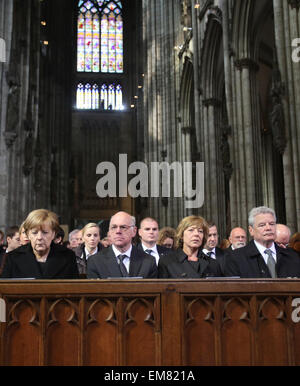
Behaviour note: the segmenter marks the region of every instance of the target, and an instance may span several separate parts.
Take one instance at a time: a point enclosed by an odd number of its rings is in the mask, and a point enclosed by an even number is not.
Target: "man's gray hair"
[[[136,226],[136,218],[133,216],[131,216],[132,224],[134,226]]]
[[[69,239],[70,242],[72,237],[73,236],[79,232],[81,230],[79,229],[74,229],[74,230],[70,232],[68,237]]]
[[[274,218],[276,223],[276,215],[274,210],[265,206],[260,206],[262,207],[256,207],[250,210],[252,211],[249,212],[248,223],[249,225],[253,227],[254,225],[255,217],[260,214],[271,214]]]

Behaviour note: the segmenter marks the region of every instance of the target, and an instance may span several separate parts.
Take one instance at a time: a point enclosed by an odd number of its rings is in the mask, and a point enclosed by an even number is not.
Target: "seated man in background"
[[[296,253],[292,250],[279,247],[275,242],[276,234],[276,216],[273,209],[262,206],[262,207],[253,208],[250,212],[248,221],[249,225],[249,232],[253,239],[249,244],[244,247],[235,250],[226,256],[225,272],[225,276],[237,276],[243,278],[271,278],[300,277],[300,260]]]
[[[69,241],[70,243],[69,248],[74,250],[79,246],[82,244],[82,231],[79,229],[75,229],[69,233]]]
[[[239,227],[236,227],[231,230],[231,232],[229,238],[231,245],[229,248],[229,250],[234,250],[245,246],[247,241],[247,236],[246,232],[243,228]]]
[[[19,227],[17,226],[12,226],[6,229],[6,242],[7,244],[6,253],[10,252],[17,248],[21,246],[19,230]]]
[[[159,260],[162,255],[169,252],[170,250],[163,246],[157,245],[158,238],[159,234],[159,227],[157,221],[152,218],[148,217],[143,219],[140,223],[140,227],[138,233],[140,237],[140,243],[136,246],[141,250],[149,254],[155,258],[157,266]]]
[[[276,238],[275,240],[276,244],[283,248],[287,248],[290,240],[291,234],[289,227],[283,224],[276,224]]]
[[[213,259],[217,260],[221,268],[223,274],[224,269],[225,259],[225,254],[224,250],[223,250],[216,245],[218,245],[219,237],[218,230],[216,224],[212,223],[208,223],[209,230],[207,239],[202,251],[205,255]]]
[[[157,267],[154,257],[140,250],[132,244],[132,239],[135,237],[137,230],[134,217],[125,212],[119,212],[111,217],[109,229],[110,238],[112,243],[110,247],[102,249],[100,252],[90,257],[87,262],[87,276],[89,279],[98,278],[134,277],[151,278],[157,278]]]

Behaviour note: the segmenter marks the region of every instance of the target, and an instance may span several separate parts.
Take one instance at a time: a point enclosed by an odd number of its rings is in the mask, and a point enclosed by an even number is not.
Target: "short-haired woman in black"
[[[199,216],[188,216],[181,220],[181,221],[177,228],[177,233],[176,237],[177,241],[177,249],[174,251],[162,256],[161,257],[158,264],[158,278],[198,278],[223,276],[218,262],[202,253],[202,248],[206,241],[208,234],[208,226],[205,220]]]

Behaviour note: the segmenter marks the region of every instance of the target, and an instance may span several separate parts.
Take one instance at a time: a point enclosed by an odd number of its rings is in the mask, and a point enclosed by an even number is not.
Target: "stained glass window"
[[[89,1],[79,0],[78,7],[77,46],[77,72],[112,73],[123,73],[123,26],[122,5],[122,1],[105,1],[87,0]]]
[[[105,110],[123,110],[124,108],[122,100],[123,100],[123,95],[122,86],[119,84],[108,84],[104,83],[100,86],[95,83],[92,87],[90,83],[82,84],[84,83],[79,83],[77,87],[77,99],[76,104],[78,109]]]

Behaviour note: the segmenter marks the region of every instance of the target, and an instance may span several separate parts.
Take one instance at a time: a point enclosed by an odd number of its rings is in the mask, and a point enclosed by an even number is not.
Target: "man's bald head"
[[[276,237],[275,241],[279,246],[283,248],[287,248],[288,244],[290,240],[291,234],[289,227],[283,224],[276,224]]]
[[[247,237],[246,231],[242,228],[240,227],[236,227],[232,229],[229,238],[230,243],[231,241],[232,249],[235,249],[243,247],[246,245]]]

